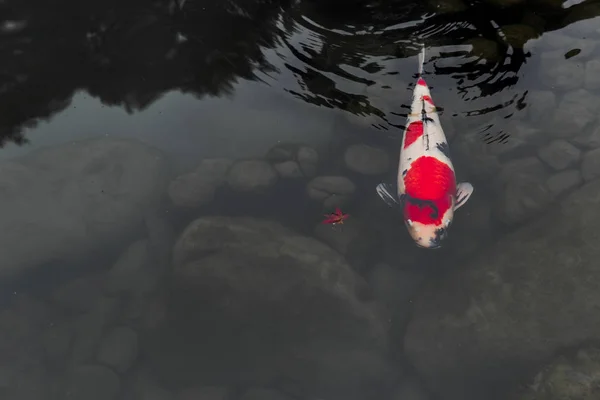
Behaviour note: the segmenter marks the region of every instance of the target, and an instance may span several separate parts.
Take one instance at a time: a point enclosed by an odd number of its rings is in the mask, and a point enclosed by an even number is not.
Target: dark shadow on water
[[[294,57],[283,61],[299,83],[301,89],[283,88],[295,97],[319,106],[342,109],[357,115],[376,115],[386,122],[380,129],[403,125],[403,115],[398,118],[373,104],[367,95],[348,92],[346,82],[370,87],[387,75],[397,75],[393,60],[415,56],[420,42],[445,49],[428,59],[427,73],[452,76],[464,101],[493,95],[517,83],[519,69],[527,62],[529,54],[521,48],[525,41],[577,21],[600,15],[599,2],[587,1],[566,9],[560,8],[560,2],[517,2],[515,7],[501,8],[484,1],[459,2],[371,1],[306,1],[293,4],[291,0],[167,1],[132,0],[125,3],[63,0],[51,4],[35,0],[16,1],[8,0],[0,4],[0,60],[0,146],[6,142],[27,143],[22,130],[49,118],[68,107],[75,92],[84,89],[107,105],[119,105],[130,113],[143,110],[168,91],[177,90],[198,96],[223,96],[233,93],[236,82],[241,79],[257,80],[257,71],[275,77],[280,72],[265,56],[264,50],[277,47],[289,50]],[[494,107],[470,111],[470,115],[491,112],[504,107],[519,107],[520,98],[513,98]],[[300,32],[304,37],[294,42],[291,35]]]

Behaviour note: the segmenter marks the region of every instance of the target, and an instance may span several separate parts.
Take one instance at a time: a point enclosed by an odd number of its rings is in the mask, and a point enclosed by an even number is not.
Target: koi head
[[[454,214],[454,210],[452,206],[452,199],[448,202],[442,202],[438,201],[434,202],[407,203],[404,207],[404,219],[408,232],[418,247],[433,249],[441,247],[443,240],[447,238],[449,228],[453,220]]]

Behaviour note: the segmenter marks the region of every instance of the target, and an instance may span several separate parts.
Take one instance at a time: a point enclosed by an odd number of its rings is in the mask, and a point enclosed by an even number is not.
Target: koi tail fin
[[[418,56],[419,68],[418,72],[419,76],[422,76],[424,67],[425,55],[425,45],[423,44],[420,46],[422,47],[421,51]]]

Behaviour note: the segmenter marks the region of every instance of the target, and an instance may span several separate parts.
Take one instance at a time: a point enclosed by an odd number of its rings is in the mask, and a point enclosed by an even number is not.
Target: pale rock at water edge
[[[553,140],[547,145],[541,148],[538,152],[540,159],[555,170],[562,170],[577,163],[579,161],[581,154],[580,150],[565,140]]]

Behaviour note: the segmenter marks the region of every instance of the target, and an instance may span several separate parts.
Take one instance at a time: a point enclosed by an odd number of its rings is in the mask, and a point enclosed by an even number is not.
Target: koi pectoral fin
[[[377,193],[380,197],[388,206],[392,207],[396,207],[400,205],[396,197],[393,193],[391,185],[386,183],[379,183],[376,188]]]
[[[466,182],[462,182],[457,185],[456,203],[454,209],[456,210],[466,203],[474,191],[474,187],[470,183]]]

